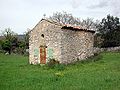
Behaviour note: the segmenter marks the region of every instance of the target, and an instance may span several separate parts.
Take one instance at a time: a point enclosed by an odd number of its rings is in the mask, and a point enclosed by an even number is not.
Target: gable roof
[[[95,31],[93,30],[89,30],[89,29],[78,26],[74,26],[69,24],[63,24],[49,19],[41,19],[38,23],[31,31],[41,22],[44,21],[46,21],[52,24],[56,25],[61,26],[61,29],[67,29],[71,30],[82,31],[95,33]]]
[[[77,26],[71,26],[65,25],[60,29],[68,29],[78,31],[82,31],[95,33],[95,31],[93,30],[91,30]]]

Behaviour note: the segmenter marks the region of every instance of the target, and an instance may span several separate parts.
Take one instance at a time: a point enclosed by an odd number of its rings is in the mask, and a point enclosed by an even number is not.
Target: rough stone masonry
[[[66,64],[74,62],[78,60],[82,60],[87,58],[93,55],[93,51],[94,35],[95,31],[85,29],[78,27],[74,27],[69,25],[65,25],[52,21],[45,19],[43,19],[30,31],[29,36],[29,63],[32,64],[45,64],[50,61],[48,60],[53,58],[61,63],[65,63]]]

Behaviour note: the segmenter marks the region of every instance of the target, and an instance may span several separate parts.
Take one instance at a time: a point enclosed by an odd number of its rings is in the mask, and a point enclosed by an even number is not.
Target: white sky
[[[84,19],[88,17],[96,19],[100,19],[99,20],[105,17],[109,14],[120,17],[120,0],[0,0],[0,30],[4,30],[6,28],[10,28],[15,32],[21,34],[26,31],[27,31],[27,27],[28,28],[32,29],[38,22],[42,17],[43,19],[43,14],[46,14],[47,18],[48,17],[54,13],[52,12],[56,12],[56,11],[60,12],[65,11],[68,13],[72,13],[74,17],[79,17],[82,19]]]

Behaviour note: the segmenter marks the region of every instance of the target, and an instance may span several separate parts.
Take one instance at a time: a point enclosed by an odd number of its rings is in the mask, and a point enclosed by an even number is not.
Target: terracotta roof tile
[[[56,25],[61,26],[61,29],[65,29],[76,30],[84,31],[88,32],[86,31],[94,33],[96,32],[93,30],[89,30],[86,28],[81,26],[81,27],[76,25],[66,24],[65,24],[58,22],[48,19],[41,19],[40,22],[44,20]],[[33,28],[34,29],[37,25]],[[32,31],[32,30],[31,29],[31,31]]]
[[[94,30],[90,30],[84,27],[77,26],[68,24],[64,24],[62,27],[62,29],[68,29],[73,30],[77,30],[89,32],[95,33],[95,31]]]

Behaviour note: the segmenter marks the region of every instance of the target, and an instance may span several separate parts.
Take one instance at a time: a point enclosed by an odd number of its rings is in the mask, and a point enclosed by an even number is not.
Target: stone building
[[[64,63],[66,64],[74,62],[78,60],[86,59],[87,58],[93,55],[93,49],[94,35],[95,31],[91,30],[89,30],[74,26],[74,27],[69,25],[65,25],[52,21],[45,19],[43,19],[30,31],[29,36],[30,34],[29,41],[29,63],[32,64],[44,64],[48,62],[50,58],[54,58],[54,59],[59,61],[60,63]]]

